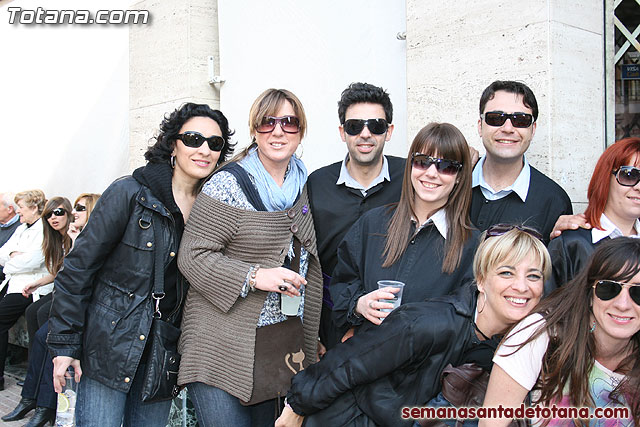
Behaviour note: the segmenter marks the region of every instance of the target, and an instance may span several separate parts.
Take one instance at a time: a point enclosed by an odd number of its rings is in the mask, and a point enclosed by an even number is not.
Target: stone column
[[[217,15],[218,7],[217,0],[184,0],[173,2],[154,0],[143,0],[131,5],[130,9],[150,11],[150,24],[131,26],[129,38],[130,48],[130,72],[129,76],[130,88],[130,170],[144,164],[144,155],[151,138],[157,134],[157,130],[164,114],[172,111],[185,102],[207,103],[213,108],[219,108],[219,89],[208,83],[208,68],[207,57],[213,55],[215,59],[215,69],[219,70],[218,20]]]
[[[528,153],[530,163],[560,184],[574,201],[574,211],[581,212],[586,206],[586,191],[594,165],[605,146],[604,111],[604,0],[534,0],[523,2],[484,0],[473,2],[440,2],[407,0],[407,71],[409,136],[413,135],[430,121],[448,121],[460,128],[471,145],[484,152],[477,130],[479,98],[483,89],[495,80],[519,80],[531,87],[537,98],[540,111],[536,134]]]

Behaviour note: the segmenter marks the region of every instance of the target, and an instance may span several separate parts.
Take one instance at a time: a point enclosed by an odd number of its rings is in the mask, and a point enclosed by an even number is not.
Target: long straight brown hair
[[[543,359],[542,368],[537,388],[541,390],[540,403],[548,406],[562,399],[563,390],[568,383],[569,389],[570,405],[577,407],[594,407],[595,403],[591,397],[589,383],[589,375],[593,367],[596,356],[596,344],[594,334],[590,332],[591,324],[592,302],[595,297],[593,286],[598,280],[611,280],[626,282],[640,272],[640,240],[626,237],[620,237],[601,243],[592,255],[586,268],[572,280],[541,301],[531,313],[539,313],[544,317],[545,326],[539,329],[525,342],[517,345],[514,352],[521,351],[524,345],[534,340],[545,331],[549,336],[549,344]],[[623,396],[627,399],[635,425],[640,425],[640,330],[629,339],[628,347],[630,354],[621,363],[617,371],[625,375],[626,379],[619,384],[610,395],[613,400]],[[505,337],[520,331],[516,325]],[[573,420],[579,425],[586,425],[580,420]],[[537,323],[528,327],[537,327]]]
[[[402,257],[409,243],[410,237],[406,231],[411,228],[411,218],[417,218],[414,199],[415,193],[411,180],[412,164],[412,154],[419,153],[441,158],[462,162],[462,169],[458,172],[456,177],[457,181],[444,207],[448,227],[442,271],[446,273],[452,273],[459,265],[463,245],[471,236],[472,225],[469,218],[469,212],[471,201],[471,180],[472,170],[468,145],[462,133],[454,125],[447,123],[430,123],[419,131],[411,144],[405,165],[401,196],[394,213],[389,221],[383,257],[385,257],[382,267],[389,267]]]
[[[62,266],[64,256],[70,251],[72,242],[67,233],[68,229],[74,218],[71,212],[72,208],[69,199],[62,197],[54,197],[48,201],[42,213],[43,229],[43,239],[42,248],[45,260],[45,265],[50,274],[56,275]],[[67,223],[62,233],[52,228],[45,216],[60,206],[66,211],[65,215]]]

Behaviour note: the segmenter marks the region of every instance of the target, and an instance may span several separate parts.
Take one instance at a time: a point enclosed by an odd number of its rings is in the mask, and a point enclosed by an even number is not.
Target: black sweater
[[[402,299],[402,303],[409,303],[446,295],[473,279],[472,270],[472,261],[478,242],[478,232],[474,230],[472,235],[463,247],[459,267],[450,274],[441,272],[443,262],[445,241],[433,223],[425,225],[413,239],[414,227],[407,231],[407,240],[411,239],[402,257],[391,266],[386,268],[382,267],[386,231],[393,209],[386,207],[380,207],[369,211],[351,228],[338,248],[338,263],[333,274],[330,289],[334,304],[333,311],[333,319],[338,327],[348,327],[360,325],[365,319],[353,316],[353,311],[360,296],[377,289],[377,281],[386,279],[397,280],[405,283]]]
[[[533,167],[531,167],[529,190],[524,203],[514,191],[502,199],[492,201],[488,200],[483,196],[480,186],[473,187],[470,217],[475,226],[482,232],[496,223],[522,223],[539,231],[543,236],[545,243],[549,243],[549,237],[557,220],[560,215],[569,215],[573,213],[570,199],[566,192],[556,183]]]
[[[336,185],[341,169],[341,161],[317,170],[309,176],[307,185],[313,216],[316,233],[318,251],[323,273],[330,277],[337,262],[337,247],[351,226],[368,210],[391,203],[398,202],[401,192],[405,159],[391,156],[386,156],[388,163],[390,181],[385,181],[368,190],[366,198],[360,191],[343,185]]]

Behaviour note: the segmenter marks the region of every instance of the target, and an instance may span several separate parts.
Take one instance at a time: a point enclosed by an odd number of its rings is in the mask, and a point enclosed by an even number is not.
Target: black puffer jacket
[[[147,186],[129,176],[116,180],[101,196],[87,225],[77,239],[73,249],[65,259],[63,268],[56,278],[47,342],[52,356],[70,356],[80,360],[84,375],[115,389],[128,392],[140,361],[151,326],[154,308],[151,296],[154,272],[154,252],[158,247],[162,252],[165,271],[175,257],[179,244],[174,217]],[[177,285],[178,303],[182,302],[186,284],[181,277]],[[154,240],[154,227],[160,227],[161,242]]]
[[[476,303],[477,287],[469,284],[460,288],[455,295],[436,298],[423,302],[404,304],[392,312],[380,326],[369,326],[360,331],[347,341],[328,351],[321,360],[294,376],[286,399],[295,412],[301,415],[310,415],[329,406],[344,393],[352,391],[359,409],[379,426],[396,426],[414,423],[410,420],[401,420],[401,408],[405,406],[422,406],[437,395],[441,389],[440,376],[447,363],[457,367],[465,357],[465,352],[478,342],[472,321]]]

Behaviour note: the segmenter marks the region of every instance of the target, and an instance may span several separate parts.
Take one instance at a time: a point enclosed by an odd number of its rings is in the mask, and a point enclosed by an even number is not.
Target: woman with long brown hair
[[[477,232],[473,230],[468,214],[471,198],[471,165],[468,145],[462,133],[453,125],[446,123],[431,123],[419,131],[411,145],[405,167],[401,198],[397,204],[374,209],[368,212],[351,228],[338,248],[338,262],[332,278],[331,295],[334,302],[333,311],[337,326],[344,329],[361,325],[365,319],[378,326],[388,314],[384,309],[392,308],[392,304],[380,300],[391,299],[398,288],[377,289],[378,280],[392,279],[405,283],[401,303],[418,301],[447,294],[473,278],[471,266],[474,252],[477,245]]]
[[[640,425],[640,240],[626,237],[620,237],[603,243],[595,250],[586,267],[574,280],[563,286],[539,305],[534,312],[513,328],[497,351],[484,403],[485,407],[518,407],[532,389],[532,403],[548,406],[583,408],[578,420],[546,419],[545,424],[552,425],[606,425],[627,426]],[[609,413],[611,420],[589,420],[590,416],[604,416],[597,408],[617,409]],[[481,420],[480,425],[508,425],[509,419]]]

